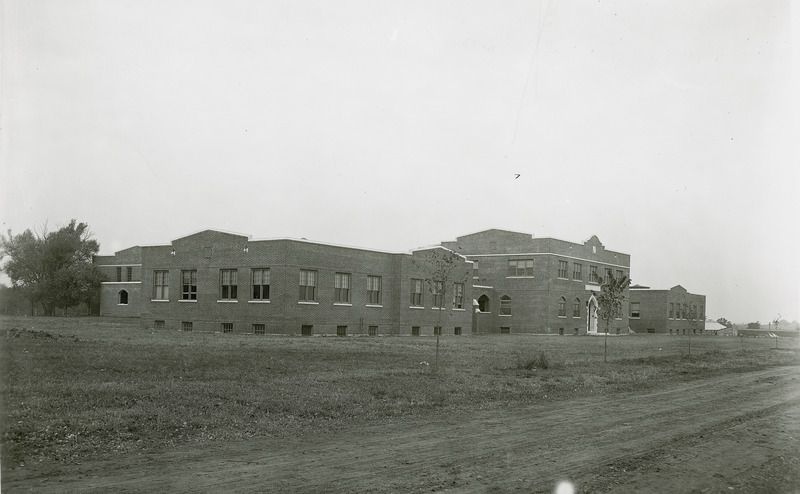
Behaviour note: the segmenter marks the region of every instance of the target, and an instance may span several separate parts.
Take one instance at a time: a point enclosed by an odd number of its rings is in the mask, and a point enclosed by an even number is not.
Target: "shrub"
[[[541,370],[563,368],[562,364],[553,361],[543,349],[531,358],[525,359],[521,357],[518,357],[517,368],[523,370],[543,369]]]

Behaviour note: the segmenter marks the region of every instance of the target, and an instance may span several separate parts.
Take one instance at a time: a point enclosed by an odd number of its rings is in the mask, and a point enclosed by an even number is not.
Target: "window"
[[[454,335],[461,335],[462,333],[462,328],[460,327],[455,327],[454,330]]]
[[[191,322],[184,321],[181,323],[181,327],[182,331],[187,332],[191,332],[193,329],[193,323]]]
[[[265,324],[253,324],[253,333],[258,335],[262,335],[266,334]]]
[[[304,336],[312,336],[313,332],[313,325],[302,325],[301,328],[301,335]]]
[[[233,323],[222,323],[222,332],[225,333],[232,333],[233,331]]]
[[[432,287],[433,295],[432,307],[437,308],[441,308],[443,304],[443,299],[442,301],[443,293],[443,281],[433,281]]]
[[[310,270],[300,270],[299,291],[299,301],[316,301],[316,286],[317,272]]]
[[[165,270],[154,270],[153,299],[158,300],[169,300],[169,271]]]
[[[500,315],[508,316],[512,315],[511,298],[505,295],[500,298]]]
[[[503,334],[510,334],[510,327],[501,327],[500,329],[500,333]]]
[[[411,283],[410,294],[411,301],[410,305],[413,306],[421,307],[423,302],[422,294],[423,286],[423,280],[419,279],[411,279]]]
[[[640,316],[640,303],[638,302],[631,302],[630,305],[631,314],[630,317],[633,318],[639,318]]]
[[[367,282],[368,304],[373,305],[381,305],[381,292],[382,278],[379,276],[367,276]]]
[[[419,336],[420,334],[420,327],[418,326],[412,326],[412,336]]]
[[[377,336],[378,330],[378,326],[369,326],[368,331],[368,335],[371,336]]]
[[[118,294],[118,304],[121,305],[127,305],[128,303],[128,292],[125,290],[121,290]]]
[[[133,268],[129,266],[127,267],[126,268],[126,281],[132,281],[133,279],[133,277],[132,272]]]
[[[182,300],[197,300],[197,270],[181,270],[182,290]]]
[[[238,273],[236,269],[224,269],[220,271],[220,296],[222,300],[233,300],[237,299]]]
[[[479,263],[476,259],[474,262],[473,260],[473,278],[478,278],[479,276]]]
[[[605,268],[605,282],[609,282],[611,280],[612,276],[612,269],[608,268]]]
[[[157,320],[155,321],[154,322],[154,329],[158,330],[165,329],[165,321],[163,320]]]
[[[561,317],[566,317],[566,301],[565,297],[562,296],[559,301],[558,305],[559,309],[558,310],[558,316]]]
[[[623,278],[624,274],[625,273],[621,270],[616,270],[616,277],[619,281],[620,280]]]
[[[703,321],[705,320],[704,316],[703,307],[702,305],[699,306],[698,319]]]
[[[573,303],[573,317],[577,317],[576,318],[580,317],[581,301],[577,298],[576,298]]]
[[[265,268],[261,268],[257,269],[253,269],[251,273],[252,275],[252,300],[269,300],[270,296],[270,270]]]
[[[599,283],[599,279],[598,275],[597,266],[590,266],[590,272],[589,281],[593,283]]]
[[[583,280],[582,271],[582,264],[578,263],[574,263],[573,266],[573,279],[576,280]]]
[[[347,273],[335,273],[334,285],[335,299],[335,303],[350,303],[350,289],[351,275]]]
[[[673,319],[674,317],[674,303],[670,303],[669,306],[669,313],[668,315],[669,319]]]
[[[508,267],[508,271],[507,276],[511,277],[516,276],[534,276],[533,265],[533,259],[528,259],[526,260],[509,260]]]
[[[559,260],[558,263],[558,277],[564,279],[568,278],[567,277],[568,269],[568,265],[567,261]]]
[[[454,283],[453,290],[453,309],[460,309],[464,308],[463,304],[464,300],[464,283]]]
[[[117,282],[121,282],[122,280],[122,269],[121,267],[117,267],[116,270],[116,280]]]

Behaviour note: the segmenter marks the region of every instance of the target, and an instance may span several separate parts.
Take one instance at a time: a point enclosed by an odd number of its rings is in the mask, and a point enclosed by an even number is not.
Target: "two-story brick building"
[[[703,333],[705,320],[706,296],[690,293],[679,284],[667,290],[657,290],[644,286],[633,286],[630,290],[630,328],[639,333],[694,334]]]
[[[477,310],[473,324],[476,332],[489,333],[593,334],[606,331],[603,323],[598,324],[596,295],[600,290],[602,279],[610,272],[614,277],[630,276],[630,255],[606,249],[595,235],[581,244],[550,238],[535,238],[529,234],[493,229],[459,237],[455,241],[443,242],[442,246],[463,255],[473,263],[473,289]],[[627,301],[622,317],[612,322],[609,328],[610,333],[626,333],[628,328]]]
[[[253,240],[249,236],[209,230],[177,239],[166,245],[132,247],[108,256],[96,256],[94,262],[106,276],[101,293],[101,316],[140,317],[143,327],[159,329],[277,334],[366,334],[433,334],[438,326],[442,334],[467,334],[472,326],[472,285],[467,278],[473,264],[462,256],[454,256],[453,271],[447,282],[444,298],[431,291],[430,275],[422,260],[444,256],[449,251],[439,246],[407,253],[392,253],[291,239]]]

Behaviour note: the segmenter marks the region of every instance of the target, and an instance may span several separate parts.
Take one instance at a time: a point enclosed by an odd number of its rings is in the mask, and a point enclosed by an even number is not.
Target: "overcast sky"
[[[607,248],[630,254],[632,282],[662,289],[678,285],[707,296],[707,315],[742,322],[800,318],[800,273],[798,77],[797,2],[764,0],[560,1],[224,1],[4,0],[3,7],[1,187],[2,231],[63,226],[73,217],[90,225],[105,255],[135,245],[160,244],[209,227],[262,238],[289,237],[400,252],[493,227],[580,242],[596,234]]]

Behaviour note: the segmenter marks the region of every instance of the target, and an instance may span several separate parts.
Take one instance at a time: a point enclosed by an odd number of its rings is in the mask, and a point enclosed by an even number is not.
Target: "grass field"
[[[298,435],[335,431],[355,426],[445,414],[453,414],[578,396],[650,389],[665,384],[780,365],[798,365],[797,341],[770,339],[699,336],[644,335],[608,338],[608,363],[603,363],[603,338],[511,335],[442,337],[438,371],[434,372],[434,337],[282,337],[228,334],[160,332],[139,329],[138,321],[95,318],[0,318],[1,328],[4,467],[16,467],[31,463],[67,463],[137,451],[163,451],[173,446],[235,440],[252,437]]]

